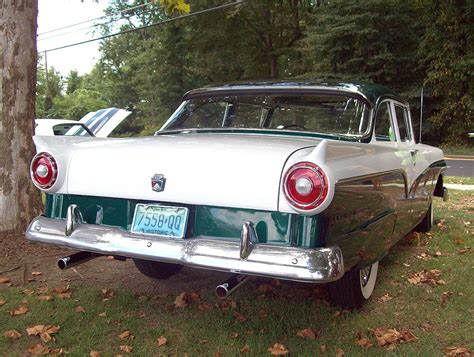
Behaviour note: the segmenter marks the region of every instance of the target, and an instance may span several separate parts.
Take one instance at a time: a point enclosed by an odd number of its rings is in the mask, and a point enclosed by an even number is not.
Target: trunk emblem
[[[161,174],[155,174],[151,179],[151,183],[152,189],[153,191],[158,192],[164,191],[166,180],[166,178]]]

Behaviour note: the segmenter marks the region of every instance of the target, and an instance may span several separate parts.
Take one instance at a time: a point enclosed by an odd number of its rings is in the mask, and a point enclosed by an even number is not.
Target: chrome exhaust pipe
[[[236,274],[231,276],[226,280],[215,288],[215,293],[218,298],[223,299],[227,298],[230,294],[243,284],[248,280],[248,276],[244,275],[238,275]]]
[[[57,263],[59,269],[64,270],[68,269],[75,266],[86,262],[94,258],[101,256],[102,255],[94,253],[83,251],[79,252],[59,259]]]

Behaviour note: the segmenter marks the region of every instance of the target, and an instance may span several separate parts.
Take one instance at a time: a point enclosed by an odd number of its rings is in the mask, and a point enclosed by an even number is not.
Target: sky
[[[100,36],[98,33],[94,33],[90,27],[94,22],[85,23],[71,28],[65,29],[56,32],[44,33],[52,30],[103,16],[103,11],[108,5],[108,0],[100,0],[97,2],[93,0],[54,0],[39,0],[38,29],[38,41],[37,43],[39,52],[74,43],[94,38]],[[52,66],[64,75],[75,69],[81,74],[89,72],[99,57],[98,45],[100,41],[95,41],[90,43],[59,50],[48,52],[47,55],[48,67]],[[44,55],[40,53],[43,57],[43,66],[44,64]]]

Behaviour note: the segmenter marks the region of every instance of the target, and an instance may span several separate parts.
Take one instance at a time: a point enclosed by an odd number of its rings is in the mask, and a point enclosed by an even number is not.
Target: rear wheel
[[[178,272],[184,267],[181,265],[169,263],[151,261],[139,259],[133,259],[135,265],[140,272],[145,275],[152,278],[159,279],[166,279]]]
[[[431,229],[433,225],[434,221],[433,206],[433,202],[431,202],[427,212],[425,216],[415,229],[415,231],[423,233],[429,232]]]
[[[355,267],[348,272],[339,280],[328,285],[328,290],[332,304],[347,308],[359,308],[370,298],[374,290],[378,271],[378,261],[364,268],[359,268]]]

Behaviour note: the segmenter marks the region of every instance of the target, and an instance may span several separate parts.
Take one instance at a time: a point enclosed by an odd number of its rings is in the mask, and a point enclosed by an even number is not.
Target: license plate
[[[137,204],[135,210],[134,216],[131,229],[131,232],[136,233],[161,236],[167,237],[180,238],[184,238],[188,214],[188,208],[184,207],[175,207],[155,205]]]

